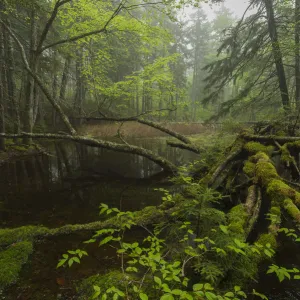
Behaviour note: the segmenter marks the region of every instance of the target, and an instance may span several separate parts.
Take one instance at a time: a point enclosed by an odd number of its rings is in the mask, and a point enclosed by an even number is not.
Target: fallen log
[[[166,159],[156,154],[149,150],[139,147],[133,145],[125,144],[120,144],[108,141],[102,140],[97,139],[84,136],[63,134],[39,133],[30,133],[12,134],[0,133],[0,137],[9,138],[18,138],[29,137],[35,139],[46,139],[63,140],[67,140],[93,147],[103,148],[119,152],[134,154],[144,157],[152,161],[157,164],[166,171],[173,173],[177,173],[177,167],[172,163]]]

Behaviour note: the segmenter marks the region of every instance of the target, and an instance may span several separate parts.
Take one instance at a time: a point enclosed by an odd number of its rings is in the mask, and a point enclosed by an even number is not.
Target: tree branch
[[[86,37],[104,32],[106,32],[107,28],[107,27],[112,20],[118,15],[124,6],[124,1],[123,2],[122,0],[116,9],[108,20],[102,28],[97,30],[92,31],[82,34],[72,37],[64,39],[61,40],[45,46],[40,49],[40,53],[41,53],[47,49],[51,48],[58,45],[64,44],[70,42],[74,42],[81,39]]]
[[[41,50],[44,42],[51,27],[57,15],[59,8],[65,4],[71,2],[71,0],[62,0],[64,1],[58,0],[55,5],[52,12],[50,17],[46,24],[42,33],[38,44],[36,50],[37,53],[41,53]]]
[[[133,145],[125,144],[120,144],[102,140],[100,140],[84,136],[73,135],[57,134],[46,133],[42,134],[34,133],[9,134],[4,133],[0,133],[0,137],[11,138],[20,138],[29,137],[33,139],[46,139],[63,140],[67,140],[86,145],[92,147],[103,148],[119,152],[134,154],[144,157],[152,161],[158,165],[166,171],[176,173],[178,168],[172,163],[160,156],[156,154],[149,150],[139,147]]]
[[[88,121],[90,120],[101,121],[105,121],[124,122],[135,121],[142,124],[149,126],[168,134],[169,135],[174,137],[182,142],[186,144],[192,144],[192,142],[187,137],[167,128],[155,122],[150,121],[142,119],[140,119],[137,117],[116,118],[113,117],[82,117],[78,119],[84,119]]]

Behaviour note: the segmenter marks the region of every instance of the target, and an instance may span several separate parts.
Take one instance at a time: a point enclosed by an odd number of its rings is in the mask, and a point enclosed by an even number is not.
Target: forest
[[[0,300],[86,300],[90,299],[113,300],[185,300],[300,299],[300,0],[0,0]]]

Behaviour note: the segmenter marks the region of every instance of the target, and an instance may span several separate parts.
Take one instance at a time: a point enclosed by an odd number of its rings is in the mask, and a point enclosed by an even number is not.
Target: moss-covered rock
[[[11,284],[17,281],[20,272],[23,264],[27,262],[29,255],[32,253],[33,247],[32,243],[28,241],[20,242],[19,243],[13,244],[5,250],[0,252],[0,290]]]

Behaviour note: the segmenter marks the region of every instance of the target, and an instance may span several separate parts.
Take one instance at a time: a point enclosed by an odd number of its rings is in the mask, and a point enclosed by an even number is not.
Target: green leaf
[[[96,242],[96,239],[91,239],[83,242],[87,244],[89,243],[93,243]]]
[[[175,295],[179,295],[179,296],[184,292],[182,290],[178,289],[174,289],[173,291],[172,289],[172,294]]]
[[[254,288],[252,292],[253,294],[254,295],[255,295],[261,298],[261,299],[268,300],[268,298],[264,295],[257,292],[256,291]]]
[[[76,263],[80,263],[80,261],[78,257],[73,257],[73,259]]]
[[[234,291],[237,292],[241,290],[241,287],[237,286],[234,286]]]
[[[174,298],[172,294],[165,294],[159,299],[162,300],[174,300]]]
[[[67,259],[69,257],[68,254],[63,254],[63,258]]]
[[[63,266],[66,261],[66,259],[61,259],[57,265],[56,269],[57,268],[58,268],[62,266],[62,264]]]
[[[228,227],[228,226],[221,225],[219,226],[222,232],[226,234],[229,234]]]
[[[215,300],[217,298],[216,295],[210,292],[205,292],[205,297],[206,295],[207,300]]]
[[[232,292],[228,292],[224,295],[227,297],[232,298],[234,297],[234,293]]]
[[[73,258],[69,259],[68,263],[69,267],[71,267],[74,261],[73,262]]]
[[[294,279],[300,280],[298,279],[300,279],[300,275],[294,275]]]
[[[203,289],[204,285],[202,284],[194,284],[193,287],[193,291],[199,291]]]
[[[93,287],[96,292],[100,292],[101,290],[99,286],[93,286]]]
[[[100,242],[99,245],[99,246],[103,245],[107,243],[113,239],[113,236],[109,236],[107,237]]]
[[[160,287],[162,283],[162,282],[160,278],[155,276],[154,275],[154,280]]]
[[[140,293],[139,296],[141,300],[148,300],[148,296],[145,294],[144,293]]]

